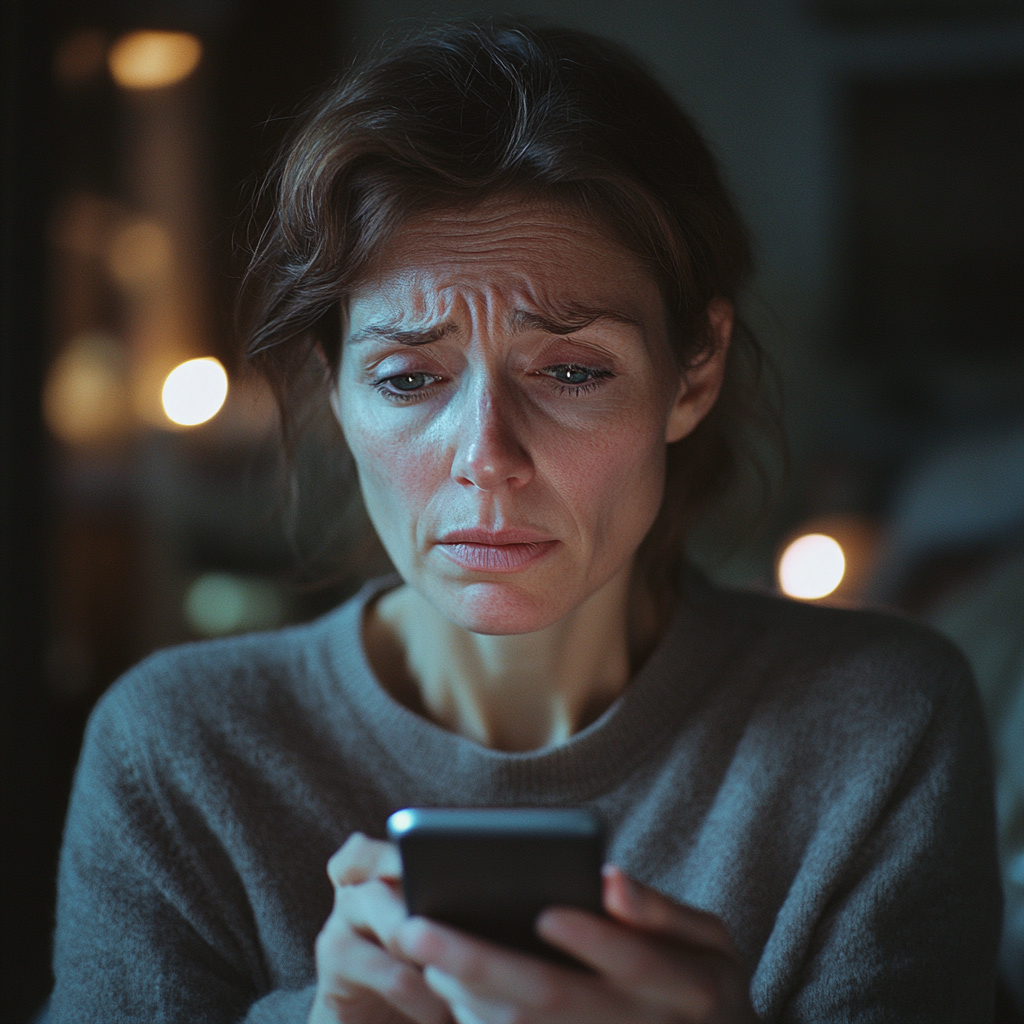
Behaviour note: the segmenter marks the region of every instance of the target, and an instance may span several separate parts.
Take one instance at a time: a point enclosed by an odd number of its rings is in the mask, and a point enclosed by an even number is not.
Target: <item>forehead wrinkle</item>
[[[531,203],[499,202],[480,205],[468,217],[464,211],[444,209],[412,218],[405,225],[392,248],[392,255],[435,254],[440,250],[455,255],[466,253],[477,255],[503,252],[519,243],[534,244],[538,235],[553,238],[562,238],[569,232],[587,240],[607,244],[608,237],[601,225],[581,218],[568,209],[562,210]]]
[[[438,289],[428,298],[423,282],[413,278],[388,289],[378,298],[377,305],[385,307],[370,317],[371,322],[361,327],[346,339],[349,344],[356,344],[374,338],[406,345],[424,345],[441,340],[460,330],[459,324],[451,319],[453,303],[450,295],[446,295],[444,289]]]
[[[462,333],[467,326],[473,335],[472,321],[490,322],[492,330],[502,325],[513,335],[536,330],[555,336],[567,336],[602,321],[632,328],[647,336],[644,318],[635,313],[627,296],[574,295],[576,287],[557,286],[510,261],[495,278],[485,273],[475,280],[463,278],[461,271],[450,266],[409,268],[388,282],[382,281],[378,310],[370,319],[377,321],[356,332],[349,340],[356,343],[369,337],[411,346],[424,345]],[[584,282],[583,293],[590,290]]]
[[[349,344],[355,344],[373,338],[408,345],[422,345],[460,334],[469,326],[470,333],[475,333],[472,324],[478,321],[495,325],[509,319],[502,314],[514,301],[507,286],[494,282],[465,282],[432,284],[420,275],[412,288],[387,289],[379,303],[386,309],[379,309],[369,318],[371,322],[360,327],[349,336]]]

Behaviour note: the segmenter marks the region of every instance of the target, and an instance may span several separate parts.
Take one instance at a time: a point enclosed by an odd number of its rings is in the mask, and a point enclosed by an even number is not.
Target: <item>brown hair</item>
[[[610,42],[577,31],[510,23],[444,23],[360,62],[318,100],[284,149],[272,174],[274,211],[253,256],[244,288],[252,302],[246,356],[269,380],[279,402],[286,445],[293,452],[310,389],[329,384],[340,359],[341,311],[348,295],[387,240],[414,214],[473,205],[501,195],[561,202],[608,226],[627,248],[647,264],[660,284],[680,365],[692,365],[707,356],[714,342],[707,319],[707,304],[718,296],[734,301],[752,266],[748,236],[725,190],[711,153],[690,119],[636,58]],[[738,322],[728,358],[725,385],[716,406],[691,435],[669,447],[664,505],[638,556],[639,571],[656,595],[675,591],[686,531],[700,510],[729,483],[741,451],[744,421],[751,417],[750,370],[759,376],[764,355],[750,331]],[[329,374],[310,374],[309,367],[325,357]]]

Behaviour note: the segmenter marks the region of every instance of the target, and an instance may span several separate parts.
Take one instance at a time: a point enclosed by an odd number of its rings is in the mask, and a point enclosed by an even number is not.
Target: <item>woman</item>
[[[60,879],[55,1019],[302,1022],[981,1020],[990,1014],[1000,910],[985,737],[970,677],[960,657],[932,635],[901,621],[716,591],[681,563],[684,529],[727,476],[742,408],[740,371],[754,344],[736,321],[733,301],[750,268],[746,238],[700,135],[651,77],[612,45],[567,31],[452,24],[365,63],[321,100],[280,161],[275,214],[253,266],[261,300],[249,352],[277,388],[288,421],[311,378],[328,394],[356,468],[369,516],[399,575],[373,582],[340,609],[309,626],[162,652],[138,667],[106,696],[90,724],[68,822]],[[404,913],[396,853],[381,840],[386,816],[401,805],[591,806],[610,833],[604,918],[553,907],[538,919],[540,935],[594,968],[589,974],[537,961]]]

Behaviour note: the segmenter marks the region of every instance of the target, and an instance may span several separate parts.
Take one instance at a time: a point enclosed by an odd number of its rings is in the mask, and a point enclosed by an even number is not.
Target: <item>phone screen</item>
[[[578,907],[601,915],[603,842],[601,822],[593,812],[582,809],[407,808],[396,812],[388,820],[388,836],[399,845],[403,866],[403,888],[409,914],[428,917],[495,942],[566,964],[579,965],[567,955],[543,942],[535,933],[535,921],[541,910],[554,905]]]

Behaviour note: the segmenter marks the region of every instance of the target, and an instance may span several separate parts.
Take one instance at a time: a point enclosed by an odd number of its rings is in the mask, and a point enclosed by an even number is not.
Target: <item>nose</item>
[[[533,462],[523,441],[521,425],[517,421],[515,405],[511,396],[504,394],[494,382],[481,382],[466,398],[463,414],[457,426],[451,476],[458,484],[490,492],[505,486],[515,489],[527,483],[534,474]]]

